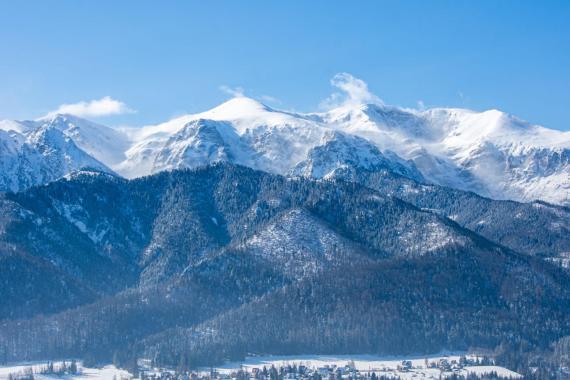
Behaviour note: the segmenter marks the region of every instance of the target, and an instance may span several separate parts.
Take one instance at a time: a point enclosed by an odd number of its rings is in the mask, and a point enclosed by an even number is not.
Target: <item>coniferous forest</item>
[[[220,164],[198,169],[167,172],[129,181],[107,174],[90,172],[18,193],[6,193],[1,197],[2,283],[0,338],[0,361],[82,357],[89,363],[112,361],[128,369],[139,357],[152,358],[157,365],[208,366],[254,354],[345,353],[401,354],[482,349],[492,352],[498,362],[521,373],[550,373],[566,361],[570,331],[570,295],[568,271],[558,264],[556,253],[568,245],[567,234],[549,232],[554,223],[568,223],[568,209],[546,204],[522,204],[510,201],[494,201],[468,193],[430,185],[424,195],[404,196],[398,191],[411,181],[388,172],[360,172],[353,182],[342,179],[317,180],[277,176],[230,164]],[[515,212],[527,229],[509,228]],[[477,218],[489,221],[477,232]]]

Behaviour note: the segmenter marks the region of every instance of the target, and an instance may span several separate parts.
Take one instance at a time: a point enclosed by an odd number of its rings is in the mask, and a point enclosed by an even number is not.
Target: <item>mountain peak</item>
[[[216,119],[222,118],[227,119],[234,119],[244,117],[249,117],[268,112],[274,112],[271,108],[254,99],[243,96],[237,96],[206,112],[205,114],[215,116]]]
[[[86,120],[72,114],[60,113],[48,113],[48,114],[39,118],[38,118],[34,120],[38,122],[49,123],[66,122],[71,121],[79,121],[90,122]]]
[[[383,153],[391,151],[405,163],[412,160],[425,180],[441,185],[467,190],[474,190],[485,196],[518,200],[542,199],[555,203],[567,203],[569,165],[567,160],[570,143],[570,132],[555,131],[528,123],[510,114],[496,110],[478,112],[465,109],[437,108],[418,110],[385,104],[371,99],[360,102],[347,102],[325,112],[315,113],[297,113],[271,108],[257,100],[244,96],[237,96],[205,112],[184,115],[161,124],[129,129],[113,129],[69,114],[51,114],[35,121],[0,122],[0,129],[19,133],[21,141],[40,128],[51,126],[58,129],[80,149],[117,172],[129,178],[149,174],[161,168],[191,167],[224,159],[273,173],[285,174],[307,159],[313,148],[328,144],[326,139],[346,141],[350,149],[320,149],[334,168],[348,156],[355,164],[366,160],[352,160],[352,151],[358,159],[371,149],[357,139],[345,139],[327,133],[335,130],[365,140]],[[61,141],[62,136],[50,136],[53,144]],[[388,156],[389,161],[400,161]]]
[[[46,124],[35,130],[28,136],[28,140],[33,143],[37,144],[41,144],[55,148],[60,148],[65,145],[68,144],[75,146],[75,143],[64,135],[63,132],[51,124]]]

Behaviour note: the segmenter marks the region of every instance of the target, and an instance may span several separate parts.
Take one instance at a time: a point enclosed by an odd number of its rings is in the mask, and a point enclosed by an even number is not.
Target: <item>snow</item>
[[[56,379],[75,380],[115,380],[129,379],[133,377],[126,371],[119,369],[112,365],[105,366],[100,368],[95,368],[83,367],[81,362],[77,363],[81,374],[75,375],[56,376],[54,375],[42,375],[38,373],[47,365],[47,362],[30,362],[28,363],[20,363],[9,366],[0,366],[0,380],[7,380],[10,373],[22,373],[31,368],[34,372],[34,378],[40,380],[52,380]],[[62,362],[54,362],[54,366],[57,368]],[[68,365],[71,361],[67,361]]]
[[[421,112],[388,106],[364,105],[357,107],[342,107],[317,116],[339,129],[368,139],[382,149],[391,149],[403,158],[413,160],[428,180],[438,184],[475,192],[495,198],[522,200],[542,199],[557,203],[567,203],[570,198],[570,167],[568,160],[570,153],[570,132],[555,131],[529,124],[515,117],[496,110],[481,112],[458,109],[434,109]]]
[[[551,130],[529,124],[514,117],[496,110],[481,112],[459,109],[434,109],[419,112],[391,106],[370,105],[342,106],[322,114],[300,114],[275,110],[247,97],[237,97],[209,111],[192,115],[186,115],[161,124],[128,131],[132,144],[123,163],[111,167],[123,175],[132,177],[180,167],[193,167],[222,160],[226,160],[274,173],[283,174],[291,173],[327,178],[338,169],[345,170],[352,165],[369,167],[379,160],[379,156],[371,151],[362,141],[379,149],[383,160],[393,163],[391,170],[407,167],[406,174],[415,173],[407,160],[411,160],[425,178],[434,183],[475,192],[495,198],[525,201],[541,199],[560,204],[570,204],[570,133]],[[215,142],[196,134],[189,134],[188,128],[197,128],[199,120],[217,130],[219,136]],[[331,140],[344,139],[345,147],[332,149]],[[317,152],[323,157],[315,157],[317,147],[326,147]]]
[[[117,130],[96,123],[70,115],[63,115],[58,114],[37,120],[40,126],[50,126],[59,129],[66,136],[72,139],[77,146],[93,157],[109,166],[113,166],[121,162],[125,159],[125,152],[130,145],[129,138]]]
[[[469,373],[479,375],[483,375],[495,372],[500,376],[505,377],[517,378],[521,378],[522,376],[515,372],[502,367],[496,366],[469,366],[464,368],[468,374]]]
[[[554,263],[564,268],[570,268],[570,252],[561,252],[558,257],[548,258],[546,260]]]
[[[0,129],[0,190],[8,190],[15,191],[35,185],[42,184],[58,179],[70,173],[87,167],[101,171],[111,172],[109,168],[79,148],[72,139],[55,127],[47,125],[35,129],[24,135],[15,131],[6,132]]]
[[[143,176],[165,170],[196,167],[219,161],[228,161],[273,173],[290,174],[329,178],[339,172],[346,173],[355,167],[366,168],[380,167],[416,179],[422,178],[437,184],[474,192],[494,198],[527,201],[539,199],[558,204],[570,204],[570,132],[557,131],[530,124],[511,115],[495,110],[480,112],[462,109],[438,108],[420,111],[379,104],[346,104],[325,112],[303,114],[277,110],[244,96],[238,96],[206,112],[184,115],[160,124],[134,128],[113,129],[71,115],[55,115],[35,121],[0,121],[0,166],[6,167],[0,179],[0,188],[16,189],[27,184],[16,183],[11,170],[24,142],[38,130],[49,127],[57,129],[85,155],[128,178]],[[31,162],[41,167],[45,159],[40,152]],[[34,178],[30,183],[41,183],[53,178]],[[71,162],[78,158],[78,154],[68,155]],[[75,166],[68,162],[63,172]]]
[[[387,356],[365,355],[306,355],[284,356],[268,356],[248,357],[244,362],[232,362],[213,368],[220,374],[230,374],[242,368],[250,371],[254,368],[270,367],[273,365],[277,367],[296,364],[316,369],[328,366],[344,367],[350,363],[360,372],[374,372],[378,375],[397,376],[402,379],[439,379],[440,375],[444,378],[453,374],[466,375],[470,373],[482,375],[494,372],[501,376],[515,379],[522,378],[518,373],[497,365],[475,366],[469,366],[451,371],[443,372],[436,368],[426,368],[425,361],[437,363],[440,359],[453,360],[459,361],[459,354],[442,354],[423,356]],[[85,367],[78,361],[79,374],[62,376],[50,375],[42,375],[38,373],[47,365],[47,362],[25,362],[0,367],[0,380],[7,380],[10,374],[23,373],[31,368],[34,372],[34,377],[39,380],[53,380],[57,379],[74,380],[114,380],[131,379],[132,375],[126,371],[109,365],[98,368]],[[399,370],[398,367],[405,359],[412,362],[412,369],[405,371]],[[202,368],[202,372],[209,372],[210,368]],[[54,362],[56,369],[62,362]],[[472,355],[467,355],[467,358],[476,358]]]
[[[30,129],[34,126],[32,126],[28,123],[12,120],[0,120],[0,130],[7,131],[14,131],[23,134],[30,131]]]
[[[359,168],[371,171],[387,170],[420,181],[424,179],[412,163],[403,160],[392,152],[388,151],[382,152],[373,144],[362,138],[331,130],[327,131],[317,146],[313,147],[309,152],[306,159],[297,164],[291,171],[292,174],[321,179],[333,178],[339,173],[345,174],[350,172],[351,168]]]
[[[463,246],[467,243],[467,239],[461,236],[459,236],[448,226],[438,221],[438,222],[431,221],[425,224],[424,228],[420,229],[411,229],[406,233],[398,235],[399,240],[403,242],[402,247],[406,247],[408,252],[423,255],[428,254],[444,247],[454,245]]]
[[[373,372],[387,376],[398,376],[402,379],[439,379],[441,374],[444,377],[452,375],[453,371],[443,372],[436,368],[426,368],[425,363],[426,359],[430,362],[437,362],[442,359],[459,361],[460,355],[443,353],[438,355],[418,356],[387,356],[365,355],[306,355],[284,356],[266,356],[248,357],[242,362],[231,362],[215,368],[219,373],[228,374],[241,368],[249,369],[276,366],[276,367],[296,364],[306,366],[310,368],[321,368],[327,366],[343,367],[351,362],[359,372]],[[467,366],[454,372],[463,376],[469,373],[482,374],[496,372],[502,376],[516,378],[523,377],[515,372],[497,365],[489,366]],[[413,368],[408,371],[399,371],[398,366],[405,360],[411,361]],[[467,355],[468,358],[476,358],[472,355]]]
[[[352,243],[325,226],[308,212],[302,209],[293,209],[284,213],[244,242],[242,246],[247,249],[253,254],[271,262],[275,268],[281,268],[285,275],[298,279],[317,272],[330,265],[347,258],[343,253],[353,251]]]

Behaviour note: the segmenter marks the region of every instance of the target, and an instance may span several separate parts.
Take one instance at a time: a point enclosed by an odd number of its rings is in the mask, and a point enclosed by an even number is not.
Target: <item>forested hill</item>
[[[512,345],[538,351],[570,333],[570,277],[554,260],[568,243],[566,235],[551,233],[556,228],[567,228],[566,209],[553,206],[524,205],[472,197],[467,209],[459,207],[465,194],[435,187],[436,197],[404,197],[408,180],[389,173],[390,186],[380,180],[380,175],[356,178],[362,183],[277,176],[231,164],[219,164],[198,169],[166,172],[129,181],[109,174],[93,171],[80,173],[44,186],[2,195],[0,202],[0,319],[0,360],[26,360],[69,356],[126,362],[136,357],[149,356],[164,364],[175,364],[182,359],[191,365],[209,364],[251,353],[428,353],[444,349],[493,348]],[[515,209],[536,232],[536,242],[522,235],[508,238],[501,231],[501,212],[507,221]],[[481,235],[477,233],[477,217],[489,219]],[[537,238],[542,234],[551,236],[549,245]],[[475,213],[478,202],[486,207]]]

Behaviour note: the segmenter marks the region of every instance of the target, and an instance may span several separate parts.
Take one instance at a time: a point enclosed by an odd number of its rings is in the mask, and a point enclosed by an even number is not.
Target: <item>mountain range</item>
[[[173,169],[192,168],[223,161],[281,175],[298,175],[322,178],[355,168],[389,167],[409,178],[427,183],[473,192],[494,199],[507,199],[525,202],[539,200],[561,205],[570,205],[570,133],[553,130],[527,123],[515,117],[496,110],[477,112],[461,109],[436,108],[421,111],[380,104],[346,104],[322,113],[298,113],[275,110],[252,99],[240,95],[207,112],[182,116],[161,124],[134,128],[110,128],[70,115],[53,115],[32,121],[0,121],[1,171],[0,189],[16,191],[54,180],[82,168],[94,168],[130,178],[134,178]]]
[[[346,106],[313,115],[276,111],[249,98],[237,97],[203,114],[184,116],[159,125],[130,129],[110,128],[68,115],[55,115],[35,121],[3,121],[0,130],[2,177],[0,199],[0,362],[79,357],[90,363],[112,362],[131,369],[138,358],[150,358],[156,365],[191,367],[211,365],[253,354],[348,353],[415,354],[482,349],[492,353],[508,367],[525,374],[570,337],[570,209],[568,205],[568,133],[547,130],[495,111],[480,113],[463,110],[408,110],[377,104]]]
[[[367,353],[390,354],[505,347],[543,350],[570,333],[570,277],[564,265],[570,245],[570,209],[540,202],[526,203],[490,200],[473,193],[420,183],[386,168],[352,171],[353,181],[337,178],[316,179],[280,176],[224,162],[189,170],[168,171],[132,180],[99,171],[82,171],[48,184],[16,193],[5,193],[0,200],[0,246],[1,258],[0,357],[8,361],[77,356],[96,362],[114,360],[125,367],[138,357],[147,357],[162,365],[209,365],[255,353]]]

